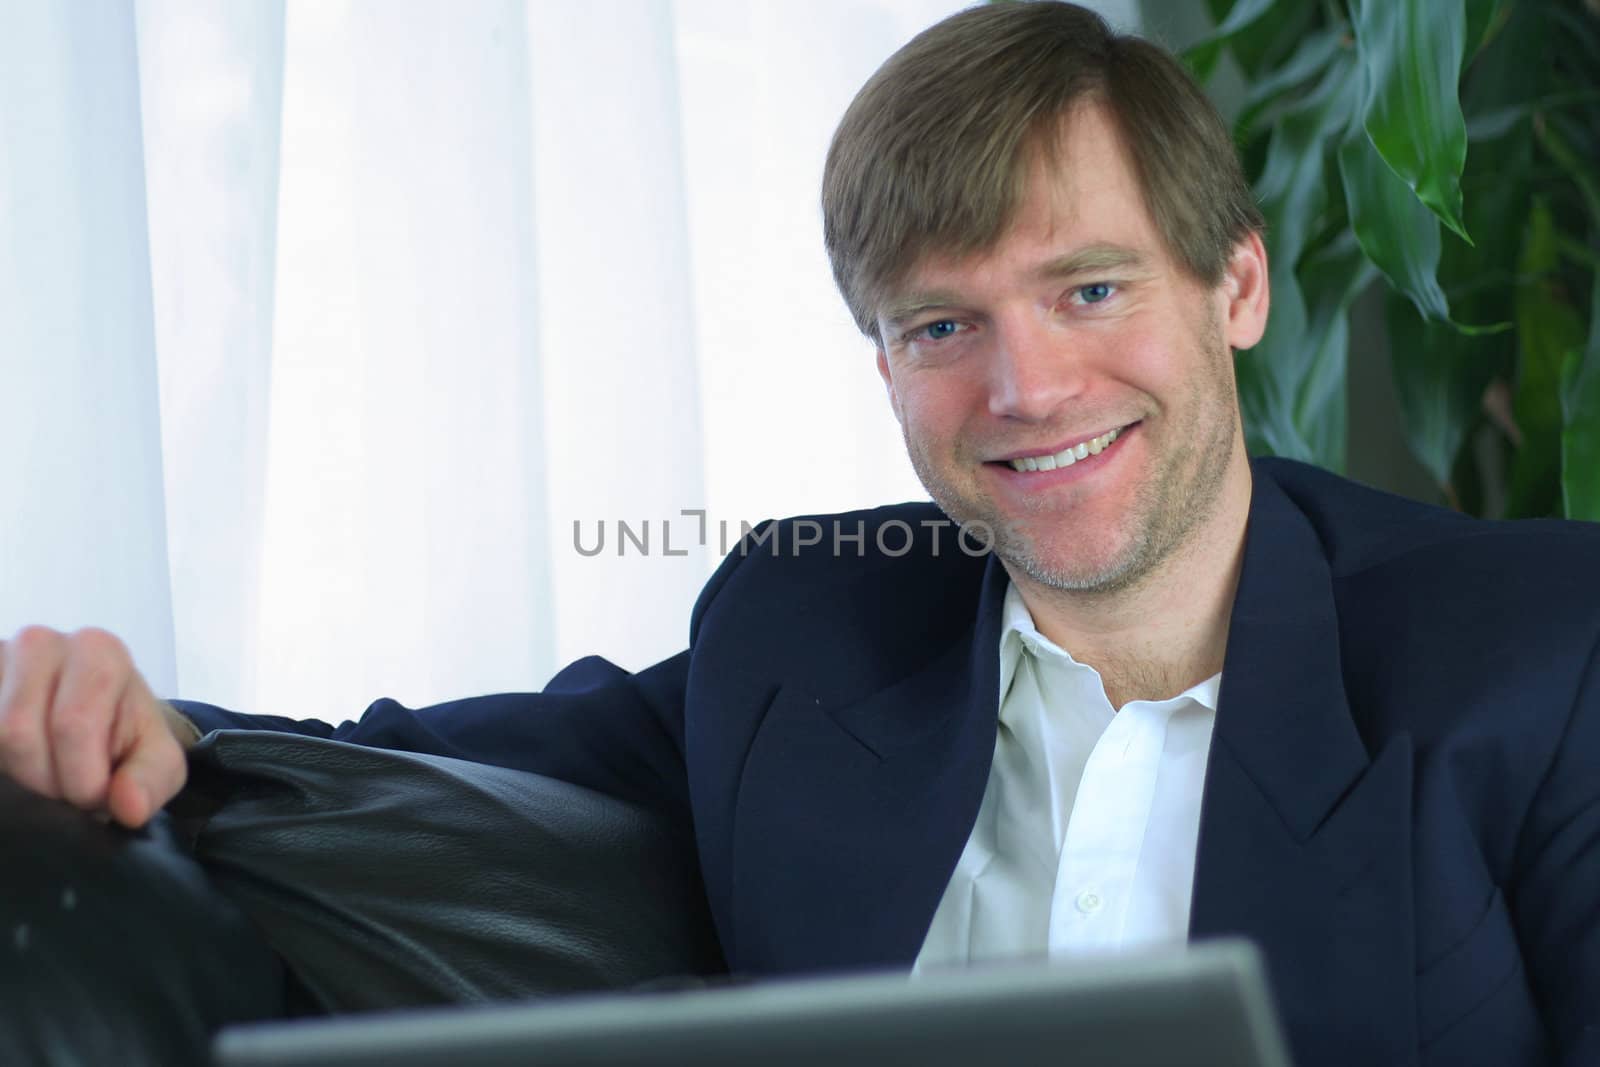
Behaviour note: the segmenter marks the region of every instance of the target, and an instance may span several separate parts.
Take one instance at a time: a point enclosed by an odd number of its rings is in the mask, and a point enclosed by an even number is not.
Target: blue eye
[[[940,320],[922,327],[918,332],[928,339],[937,340],[946,338],[958,331],[958,324],[952,320]]]
[[[1097,283],[1081,287],[1078,292],[1083,302],[1087,304],[1092,304],[1100,302],[1108,298],[1112,292],[1112,286],[1108,283]]]

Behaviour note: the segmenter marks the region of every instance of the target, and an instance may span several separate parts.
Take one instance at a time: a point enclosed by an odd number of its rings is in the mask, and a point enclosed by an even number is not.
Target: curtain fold
[[[220,5],[189,0],[141,0],[135,5],[155,327],[166,494],[165,520],[171,561],[178,692],[199,693],[224,706],[252,706],[259,660],[260,564],[274,296],[284,13],[282,0]]]
[[[620,5],[529,4],[526,35],[531,59],[542,363],[545,384],[544,437],[554,555],[555,609],[563,622],[557,646],[562,661],[600,650],[635,668],[670,655],[686,644],[688,608],[708,572],[708,551],[686,538],[681,510],[704,508],[701,414],[684,197],[673,4],[661,1]],[[635,531],[651,530],[647,551],[620,539],[619,521]],[[574,524],[590,548],[606,535],[605,549],[590,557],[576,551]],[[679,536],[668,552],[663,525],[676,516]]]
[[[543,448],[538,431],[541,385],[527,57],[521,3],[505,0],[460,7],[417,0],[381,4],[290,4],[287,12],[275,310],[262,575],[261,670],[253,708],[274,713],[345,718],[380,694],[420,705],[462,694],[536,686],[553,666]]]
[[[93,624],[112,629],[128,643],[154,687],[170,693],[176,681],[163,496],[160,434],[134,21],[131,7],[68,4],[10,4],[0,11],[0,465],[0,634],[36,622],[68,629]]]

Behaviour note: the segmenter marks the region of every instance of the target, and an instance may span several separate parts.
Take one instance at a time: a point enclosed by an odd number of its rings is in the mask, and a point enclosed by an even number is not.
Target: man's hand
[[[35,625],[0,643],[0,771],[29,789],[88,810],[103,811],[125,826],[140,827],[180,789],[187,778],[186,756],[177,734],[183,720],[154,697],[121,641],[106,631],[88,628],[69,635]]]

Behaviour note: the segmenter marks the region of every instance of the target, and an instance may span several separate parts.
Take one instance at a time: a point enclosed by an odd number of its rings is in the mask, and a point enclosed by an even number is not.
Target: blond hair
[[[1031,152],[1053,153],[1059,124],[1075,104],[1093,99],[1106,107],[1134,166],[1148,210],[1169,251],[1183,268],[1207,285],[1219,283],[1236,242],[1264,225],[1223,120],[1181,64],[1163,49],[1139,37],[1114,33],[1100,16],[1074,4],[1039,0],[985,4],[953,15],[920,34],[886,61],[857,94],[835,133],[825,164],[822,197],[824,237],[835,279],[861,331],[877,341],[877,309],[888,291],[931,250],[954,257],[984,251],[1001,238],[1021,199]]]

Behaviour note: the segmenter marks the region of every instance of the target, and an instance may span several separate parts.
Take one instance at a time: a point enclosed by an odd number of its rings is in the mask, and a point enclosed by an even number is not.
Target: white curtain
[[[137,4],[0,3],[0,494],[0,634],[28,622],[107,626],[126,638],[158,690],[254,711],[343,719],[380,694],[419,704],[477,692],[538,687],[559,664],[592,651],[637,668],[682,648],[692,597],[745,521],[919,497],[871,361],[832,287],[820,242],[817,191],[827,137],[860,82],[909,36],[961,5],[945,0],[630,0],[600,5],[557,0],[252,0],[138,0]]]
[[[162,482],[162,464],[139,100],[132,10],[111,5],[12,3],[0,12],[0,509],[0,634],[32,621],[69,627],[94,622],[129,636],[154,684],[168,691],[176,677]]]

